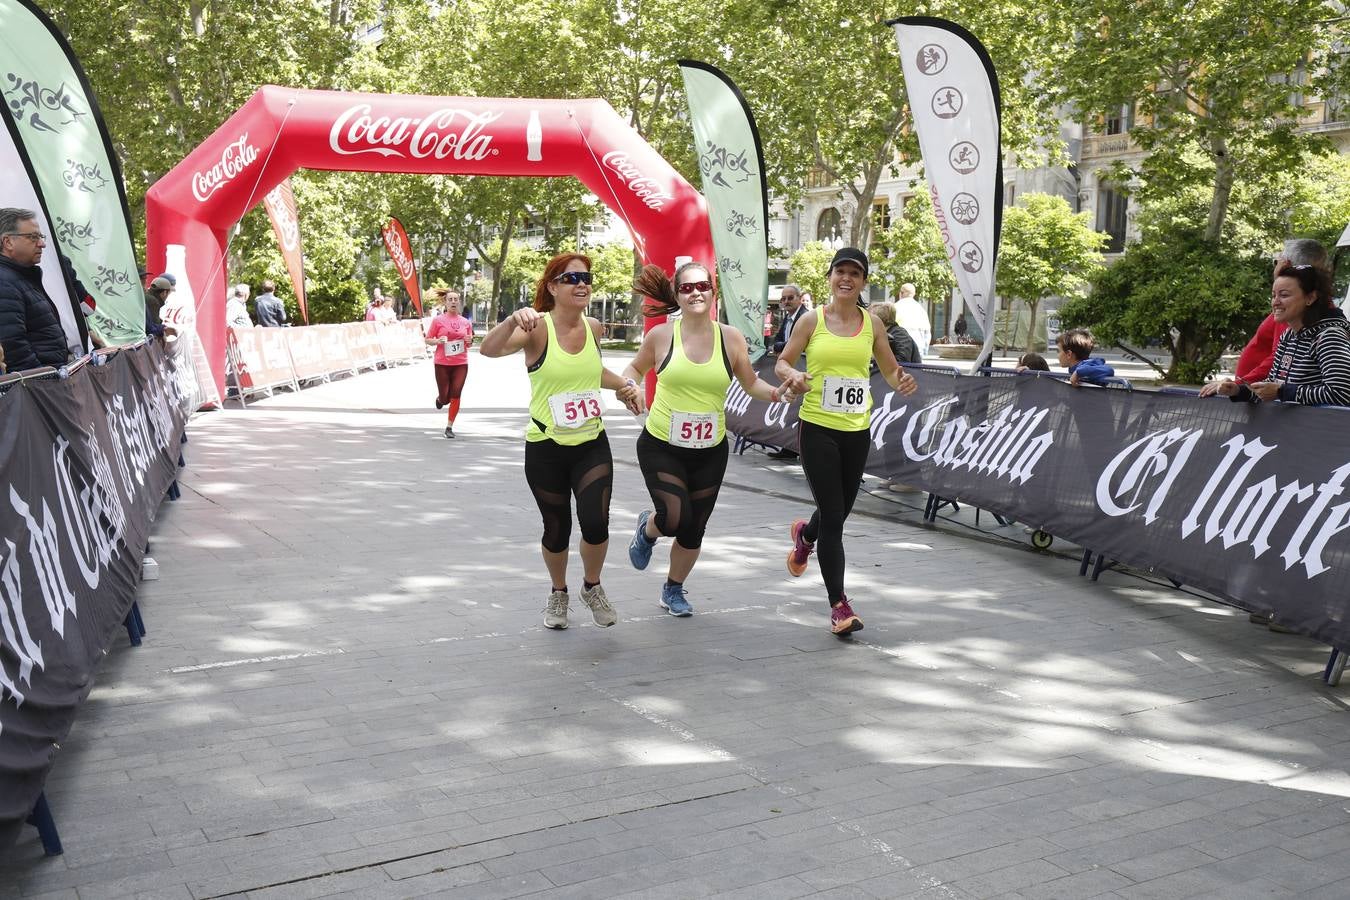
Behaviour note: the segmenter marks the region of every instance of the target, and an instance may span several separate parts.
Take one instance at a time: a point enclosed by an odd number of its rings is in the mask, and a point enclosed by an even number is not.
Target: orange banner
[[[419,281],[411,245],[405,230],[399,220],[392,216],[390,220],[382,229],[382,236],[389,254],[397,269],[410,298],[411,298],[419,318],[423,315]]]
[[[304,268],[303,253],[298,220],[298,210],[289,179],[285,179],[264,197],[264,203],[289,274],[297,304],[303,321],[308,324],[307,306],[304,283]]]

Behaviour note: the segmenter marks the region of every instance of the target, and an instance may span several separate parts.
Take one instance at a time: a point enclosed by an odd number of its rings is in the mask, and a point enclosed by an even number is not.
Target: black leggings
[[[545,550],[555,553],[566,551],[570,543],[572,521],[570,495],[575,496],[577,517],[584,543],[599,545],[608,540],[608,522],[613,473],[612,457],[607,435],[602,431],[597,438],[578,445],[561,445],[550,439],[526,442],[525,459],[526,479],[540,511],[544,526],[542,544]]]
[[[845,599],[844,580],[845,557],[842,540],[844,524],[856,500],[869,451],[870,429],[848,433],[801,420],[799,424],[799,443],[801,464],[817,507],[803,533],[806,540],[814,542],[819,563],[831,605]]]
[[[655,437],[644,429],[637,441],[637,458],[654,505],[656,527],[663,536],[674,536],[679,545],[687,549],[698,549],[701,545],[708,521],[713,511],[727,465],[729,452],[725,438],[716,447],[697,449],[676,447]]]

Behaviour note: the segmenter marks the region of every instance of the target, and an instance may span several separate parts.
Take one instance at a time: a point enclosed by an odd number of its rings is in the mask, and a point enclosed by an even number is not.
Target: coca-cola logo
[[[299,237],[298,222],[284,196],[284,183],[275,188],[266,195],[264,203],[280,238],[285,251],[292,253],[299,248]]]
[[[479,161],[500,152],[491,145],[493,135],[483,133],[485,127],[500,118],[503,113],[487,111],[477,113],[455,108],[440,109],[418,118],[373,115],[370,104],[359,104],[346,109],[334,122],[330,130],[330,148],[339,155],[356,155],[372,153],[388,157],[447,159]]]
[[[673,195],[663,189],[657,181],[644,175],[623,151],[610,151],[601,158],[604,165],[616,173],[631,191],[649,208],[655,210],[661,210],[665,203],[674,199]]]
[[[404,234],[391,223],[382,228],[383,237],[390,256],[403,279],[410,280],[415,277],[415,270],[410,248]]]
[[[204,202],[218,190],[232,180],[257,159],[258,150],[248,143],[248,134],[244,133],[240,138],[223,149],[220,160],[208,170],[194,174],[192,181],[192,193],[199,202]]]

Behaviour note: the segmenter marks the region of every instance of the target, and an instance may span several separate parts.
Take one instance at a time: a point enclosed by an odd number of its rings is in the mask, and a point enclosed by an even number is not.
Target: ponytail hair
[[[647,300],[642,306],[645,317],[653,317],[672,314],[679,310],[676,287],[682,274],[689,269],[698,268],[712,275],[707,266],[695,261],[689,261],[678,267],[673,277],[668,276],[660,266],[650,264],[643,266],[633,285],[633,290]]]

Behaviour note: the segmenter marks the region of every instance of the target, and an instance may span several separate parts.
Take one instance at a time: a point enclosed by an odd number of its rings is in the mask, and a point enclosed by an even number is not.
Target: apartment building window
[[[842,236],[841,231],[842,218],[840,212],[834,208],[829,208],[822,212],[818,219],[816,234],[816,239],[820,241],[830,241]]]
[[[1005,208],[1013,206],[1015,201],[1016,193],[1016,185],[1012,181],[1004,185],[1004,194],[1003,203]]]
[[[1120,253],[1124,248],[1127,224],[1128,196],[1116,187],[1104,184],[1098,191],[1097,222],[1097,230],[1106,233],[1109,238],[1104,253]]]
[[[1126,133],[1134,127],[1134,104],[1127,104],[1107,113],[1105,117],[1104,130],[1105,135],[1117,135]]]
[[[884,198],[874,200],[872,208],[872,220],[874,232],[888,229],[891,224],[891,207],[888,198]]]

